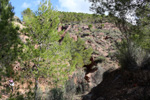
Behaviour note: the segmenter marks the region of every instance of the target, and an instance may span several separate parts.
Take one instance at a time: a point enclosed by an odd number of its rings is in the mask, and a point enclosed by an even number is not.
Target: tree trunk
[[[35,78],[35,88],[34,95],[35,93],[34,97],[34,100],[37,100],[37,95],[38,83],[38,78]]]

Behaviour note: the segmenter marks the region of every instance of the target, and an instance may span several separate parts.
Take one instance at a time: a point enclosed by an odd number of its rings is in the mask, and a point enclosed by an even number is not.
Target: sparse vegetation
[[[52,7],[50,0],[43,0],[38,7],[38,10],[34,12],[29,8],[25,9],[22,13],[23,20],[21,21],[18,17],[14,17],[13,7],[9,1],[10,0],[0,0],[0,82],[0,99],[6,96],[7,100],[46,100],[44,99],[53,100],[73,100],[78,98],[78,95],[84,94],[100,83],[103,73],[103,66],[106,70],[117,67],[119,63],[122,69],[119,75],[115,73],[107,79],[113,78],[112,84],[123,79],[128,80],[122,73],[126,73],[128,68],[131,72],[129,73],[134,73],[134,71],[149,70],[150,60],[149,54],[150,48],[150,38],[149,31],[150,33],[149,24],[150,21],[149,16],[149,9],[150,11],[149,1],[141,1],[144,5],[139,4],[140,6],[136,7],[135,12],[137,19],[136,18],[137,23],[134,25],[125,20],[126,15],[124,7],[131,11],[132,8],[130,4],[131,0],[127,2],[122,0],[111,1],[119,5],[113,5],[111,4],[107,6],[107,2],[100,1],[104,7],[94,8],[97,13],[102,13],[102,14],[90,14],[70,12],[61,12]],[[139,80],[135,81],[132,87],[137,87],[149,85],[148,77],[142,76],[144,80],[140,77],[141,82],[135,83]],[[12,92],[9,81],[12,78],[15,82],[14,92]],[[107,16],[103,15],[104,13],[105,9],[111,13]],[[92,0],[93,4],[99,2]],[[116,10],[118,11],[118,15],[115,14]],[[107,80],[104,74],[104,81]],[[137,76],[133,74],[131,78]],[[124,85],[123,82],[118,83],[120,84]],[[115,6],[111,8],[108,6]],[[125,85],[129,83],[126,81]],[[24,27],[20,27],[21,24]],[[100,79],[98,75],[101,75]]]
[[[89,24],[88,27],[90,29],[93,27],[92,24]]]

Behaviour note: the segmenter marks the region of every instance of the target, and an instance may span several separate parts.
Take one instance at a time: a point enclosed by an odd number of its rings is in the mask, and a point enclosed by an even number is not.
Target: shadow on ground
[[[82,100],[150,100],[150,70],[140,70],[130,71],[119,69],[115,70],[110,70],[104,73],[103,76],[103,81],[98,85],[91,90],[88,94],[84,95]]]

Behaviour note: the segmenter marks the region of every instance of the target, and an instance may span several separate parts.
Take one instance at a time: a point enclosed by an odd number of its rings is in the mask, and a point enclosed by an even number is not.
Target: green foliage
[[[150,1],[144,0],[135,0],[137,1],[131,0],[126,0],[128,1],[121,0],[117,0],[111,1],[113,0],[108,0],[107,2],[104,0],[96,1],[98,0],[91,0],[93,1],[88,0],[93,3],[91,9],[95,11],[99,14],[104,14],[109,12],[109,16],[110,16],[115,19],[114,20],[116,24],[122,33],[123,36],[122,41],[118,48],[118,60],[119,60],[122,67],[131,69],[138,68],[143,66],[145,66],[141,64],[147,63],[145,61],[150,62],[148,61],[149,57],[146,56],[150,53],[146,52],[150,50],[150,43],[149,45],[150,39],[150,28],[149,30],[150,22],[150,16],[149,18],[150,12],[150,7],[149,5]],[[127,17],[129,13],[127,12],[132,12],[132,11],[134,12],[129,15],[132,17],[128,18]],[[132,19],[135,18],[134,20]],[[117,16],[116,14],[117,12]],[[136,20],[136,24],[135,22]]]
[[[104,26],[104,24],[101,24],[101,28],[105,27]]]
[[[102,16],[94,14],[79,13],[73,12],[59,12],[60,14],[59,19],[60,17],[60,22],[63,23],[70,23],[68,22],[75,23],[86,22],[93,23],[102,22],[102,18],[104,21],[104,18]]]
[[[99,58],[98,56],[96,60],[101,61],[105,61],[107,59],[103,56],[99,56]]]
[[[145,58],[147,55],[147,54],[143,49],[133,42],[127,43],[127,41],[122,41],[118,46],[118,48],[117,57],[123,69],[130,69],[128,70],[138,69],[142,67],[144,66],[142,65],[145,60]]]
[[[147,3],[144,4],[146,5],[142,8],[147,10],[143,11],[143,10],[139,8],[136,12],[136,14],[139,19],[137,21],[137,26],[138,26],[136,30],[136,34],[132,37],[135,37],[133,38],[142,48],[146,50],[150,50],[150,43],[149,45],[150,39],[150,27],[149,29],[150,23],[149,24],[150,20],[149,16],[150,12],[149,13],[150,9],[149,4]]]
[[[88,27],[90,29],[93,27],[92,24],[89,24]]]
[[[26,15],[26,13],[23,17],[27,27],[29,27],[26,30],[30,39],[25,45],[24,43],[24,56],[23,54],[24,61],[30,61],[34,63],[36,67],[34,70],[30,69],[28,70],[37,78],[42,76],[49,77],[54,82],[62,84],[67,78],[70,73],[76,69],[76,67],[81,67],[85,64],[89,63],[90,61],[89,60],[91,56],[92,50],[93,49],[85,49],[85,47],[84,42],[80,39],[77,40],[79,41],[73,41],[68,34],[66,34],[61,44],[58,42],[60,38],[59,34],[57,32],[57,28],[59,24],[59,14],[51,5],[50,1],[45,0],[47,1],[40,3],[38,11],[33,14],[37,16],[28,17],[30,16]],[[37,49],[33,46],[38,45]]]
[[[85,42],[79,38],[78,39],[77,41],[73,41],[71,40],[73,39],[69,38],[69,34],[67,34],[64,39],[62,45],[66,45],[66,48],[68,48],[71,56],[70,62],[69,60],[71,66],[73,67],[71,68],[82,67],[84,65],[86,65],[90,63],[90,62],[89,60],[93,51],[91,48],[85,49]]]
[[[59,38],[59,36],[57,33],[57,26],[59,22],[58,14],[51,6],[50,2],[49,1],[45,1],[41,3],[37,12],[36,11],[36,16],[28,17],[30,16],[26,15],[23,16],[24,20],[25,21],[28,28],[28,30],[27,30],[30,34],[30,36],[29,37],[33,40],[28,41],[28,43],[29,44],[25,45],[26,50],[25,54],[27,54],[27,56],[25,58],[26,61],[28,59],[33,61],[36,66],[38,70],[39,71],[34,70],[34,73],[35,77],[38,77],[42,75],[47,76],[48,76],[53,73],[50,73],[52,69],[53,69],[55,65],[51,63],[57,63],[59,62],[55,59],[59,59],[59,57],[54,55],[57,53],[55,52],[59,47],[59,43],[57,42]],[[34,48],[35,45],[38,45],[38,49]],[[45,5],[48,3],[48,6]],[[59,51],[58,53],[60,53]]]
[[[14,98],[10,98],[7,100],[24,100],[24,99],[23,95],[20,95]]]
[[[33,11],[29,8],[28,8],[22,12],[22,16],[25,17],[26,16],[30,17],[34,16],[34,15]]]
[[[24,14],[23,18],[25,22],[27,27],[25,30],[27,32],[30,39],[24,46],[24,57],[23,55],[24,61],[31,62],[33,62],[35,66],[34,69],[29,69],[29,72],[31,72],[35,79],[35,86],[34,99],[37,99],[38,93],[37,95],[38,85],[38,78],[43,76],[46,77],[50,77],[52,81],[61,82],[64,80],[65,80],[64,74],[66,75],[67,72],[66,61],[70,58],[69,55],[67,55],[65,56],[63,52],[64,48],[59,46],[59,42],[57,41],[61,38],[60,37],[57,32],[57,27],[59,23],[59,20],[58,13],[51,5],[50,1],[48,0],[43,0],[40,4],[37,12],[36,12],[33,14],[37,16],[29,16],[25,14]],[[34,47],[37,46],[37,48]]]
[[[13,13],[13,8],[9,2],[9,0],[0,0],[0,67],[1,65],[4,69],[4,67],[6,68],[7,76],[11,76],[12,68],[11,70],[11,65],[13,62],[18,60],[20,53],[21,55],[22,49],[22,43],[19,37],[19,33],[18,32],[19,28],[14,26],[12,22],[13,21],[14,11]]]
[[[54,88],[50,90],[49,100],[64,100],[63,93],[62,89],[60,88]]]
[[[6,76],[9,77],[13,77],[14,76],[14,72],[12,66],[8,66],[7,68],[6,66]]]

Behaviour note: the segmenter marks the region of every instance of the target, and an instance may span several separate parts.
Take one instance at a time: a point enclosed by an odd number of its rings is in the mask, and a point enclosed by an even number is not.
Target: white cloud
[[[31,6],[32,5],[25,2],[22,4],[22,8],[27,8]]]
[[[91,5],[88,1],[89,0],[59,0],[60,7],[59,5],[58,10],[62,11],[75,12],[91,13],[92,13],[89,9]]]

